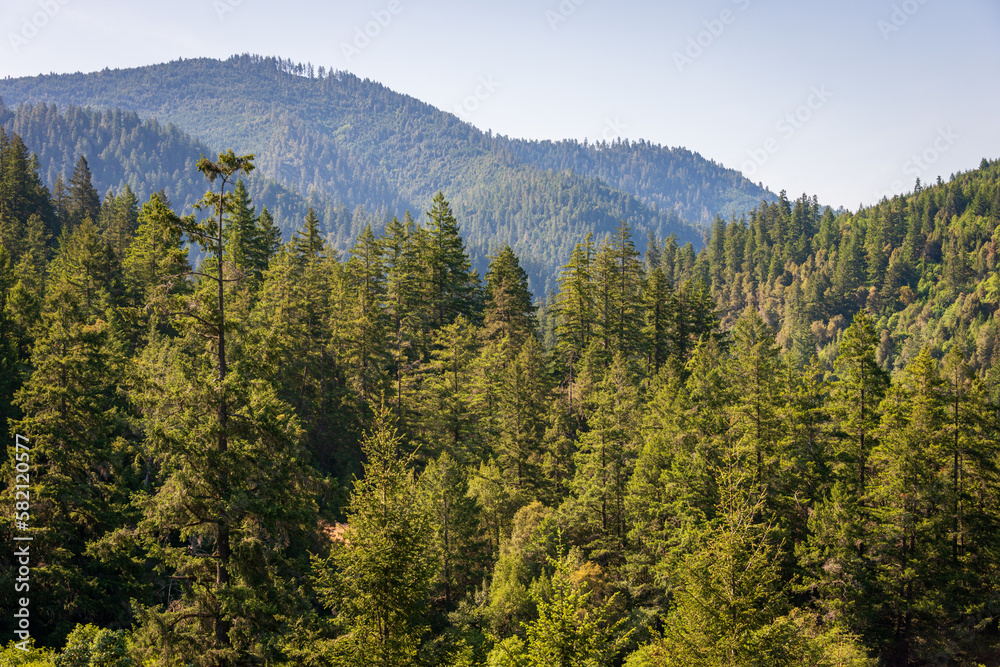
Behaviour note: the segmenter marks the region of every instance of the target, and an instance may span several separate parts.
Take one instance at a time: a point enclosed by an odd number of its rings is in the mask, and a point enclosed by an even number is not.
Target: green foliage
[[[135,667],[136,663],[129,654],[128,635],[122,631],[113,631],[96,627],[92,625],[78,625],[67,637],[66,645],[62,651],[54,660],[54,667]]]
[[[1000,474],[994,450],[1000,431],[994,240],[1000,197],[997,164],[852,214],[825,212],[809,197],[763,204],[746,219],[716,220],[706,251],[653,235],[640,262],[627,215],[602,243],[583,236],[536,320],[528,280],[537,266],[497,243],[482,290],[461,230],[467,221],[439,192],[424,227],[412,218],[351,216],[352,242],[339,240],[343,211],[300,214],[301,233],[284,247],[240,180],[254,162],[230,151],[198,165],[216,186],[202,201],[207,220],[178,216],[162,194],[141,206],[124,186],[72,225],[72,194],[63,181],[49,197],[25,148],[12,138],[0,144],[0,411],[31,443],[31,631],[57,652],[3,653],[10,663],[212,666],[244,664],[801,664],[980,664],[993,660],[1000,559]],[[10,550],[0,553],[0,599],[10,607],[16,563]],[[7,447],[0,501],[16,502],[14,447]],[[184,237],[202,248],[196,269],[189,265]],[[0,516],[0,531],[8,541],[15,527],[10,514]],[[82,162],[75,194],[89,196]]]
[[[317,590],[324,603],[333,610],[344,632],[332,646],[330,659],[337,664],[360,665],[375,663],[382,665],[411,665],[426,631],[425,614],[429,587],[436,570],[431,519],[425,504],[420,502],[418,487],[404,457],[400,455],[401,440],[391,425],[391,413],[383,409],[363,442],[366,460],[364,477],[355,482],[348,508],[347,527],[328,560],[313,559]]]
[[[4,648],[0,649],[0,663],[7,667],[55,667],[54,661],[56,657],[50,649],[38,648],[34,645],[34,640],[32,639],[25,650],[18,648],[17,643],[13,640]]]
[[[605,600],[593,600],[594,593],[585,580],[578,579],[579,570],[573,573],[568,556],[549,562],[555,569],[551,581],[551,592],[545,595],[533,591],[532,597],[538,608],[538,619],[525,625],[526,640],[523,650],[523,660],[511,650],[514,663],[539,667],[555,665],[562,667],[601,667],[612,664],[627,640],[623,619],[617,618],[615,610],[616,594]]]

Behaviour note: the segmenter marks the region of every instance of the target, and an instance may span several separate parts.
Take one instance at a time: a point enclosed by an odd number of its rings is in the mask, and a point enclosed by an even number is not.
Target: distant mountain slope
[[[362,206],[376,222],[408,209],[421,214],[439,189],[453,202],[475,262],[484,267],[484,256],[499,243],[510,242],[529,268],[535,292],[548,288],[574,239],[587,230],[603,236],[621,219],[630,221],[641,243],[649,232],[660,237],[674,233],[681,241],[701,245],[701,227],[683,222],[683,218],[701,222],[747,209],[774,196],[733,172],[682,149],[666,149],[643,142],[605,145],[516,141],[481,132],[454,116],[374,82],[341,72],[316,72],[280,59],[243,55],[223,62],[209,59],[184,60],[142,68],[0,80],[0,95],[9,105],[47,103],[133,111],[140,117],[172,124],[203,141],[215,151],[227,148],[256,154],[260,174],[308,198],[323,212],[336,244],[346,247],[364,217],[355,210]],[[581,164],[572,164],[574,154],[585,156]]]
[[[558,142],[499,139],[497,149],[509,151],[519,159],[547,169],[570,169],[584,176],[598,178],[619,190],[635,195],[645,202],[660,208],[672,208],[683,218],[697,222],[710,223],[717,214],[726,219],[753,209],[763,201],[777,201],[775,194],[750,181],[739,172],[703,158],[698,154],[683,148],[669,148],[644,141],[616,140],[612,142],[584,143],[568,140]]]
[[[0,123],[7,132],[19,135],[38,159],[40,175],[51,188],[60,174],[65,181],[71,176],[76,158],[81,155],[87,157],[95,187],[102,196],[109,190],[119,191],[127,184],[143,202],[154,192],[163,190],[176,209],[184,213],[193,213],[193,206],[210,186],[194,165],[201,155],[210,155],[214,152],[206,144],[191,137],[172,124],[161,124],[155,119],[143,121],[133,111],[109,110],[102,112],[74,106],[60,112],[54,104],[21,105],[11,111],[0,103]],[[248,188],[258,207],[267,206],[290,234],[307,212],[307,202],[301,197],[261,175],[253,174],[248,180]]]

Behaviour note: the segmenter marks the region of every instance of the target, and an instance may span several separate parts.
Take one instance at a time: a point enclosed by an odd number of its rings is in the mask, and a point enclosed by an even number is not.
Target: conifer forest
[[[13,667],[462,666],[466,667],[1000,665],[1000,160],[852,211],[821,206],[815,196],[764,195],[744,213],[708,222],[702,241],[625,221],[571,238],[551,269],[528,269],[511,243],[481,244],[482,262],[471,254],[460,215],[441,189],[426,207],[369,216],[345,239],[332,232],[330,211],[303,201],[276,214],[261,201],[283,202],[254,175],[257,156],[196,146],[202,157],[158,171],[162,179],[98,189],[86,154],[72,149],[45,158],[17,132],[0,129],[0,430],[3,434],[0,536],[9,547],[0,553],[0,665]],[[18,647],[19,610],[30,596],[31,644]],[[189,189],[205,193],[195,206],[173,199]]]

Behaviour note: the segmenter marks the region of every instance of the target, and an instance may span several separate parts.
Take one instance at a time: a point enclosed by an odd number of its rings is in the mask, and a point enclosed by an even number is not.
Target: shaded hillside
[[[644,141],[617,140],[591,143],[568,140],[556,142],[497,139],[497,150],[507,150],[522,160],[547,169],[568,169],[584,176],[598,178],[619,190],[633,194],[652,206],[674,209],[683,219],[709,224],[717,214],[724,218],[737,217],[758,205],[762,200],[775,201],[777,196],[765,188],[753,183],[735,169],[728,169],[685,148],[670,148]]]
[[[38,158],[39,175],[51,190],[60,177],[67,183],[79,155],[87,158],[96,188],[102,195],[108,191],[118,192],[127,184],[142,202],[160,189],[181,212],[192,213],[194,204],[205,194],[206,186],[194,166],[201,155],[213,156],[213,151],[201,141],[192,138],[172,124],[162,124],[155,119],[142,121],[135,112],[116,109],[102,112],[73,106],[60,113],[56,106],[39,103],[33,106],[21,105],[12,110],[0,106],[0,123],[7,132],[18,135]],[[259,174],[253,174],[247,178],[250,193],[258,207],[267,206],[287,237],[299,226],[306,213],[307,203],[301,197]]]

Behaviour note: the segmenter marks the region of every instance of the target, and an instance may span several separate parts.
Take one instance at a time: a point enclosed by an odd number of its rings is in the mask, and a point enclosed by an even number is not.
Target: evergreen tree
[[[386,302],[386,314],[390,321],[390,344],[392,349],[394,412],[401,424],[408,424],[411,420],[409,413],[412,409],[411,401],[404,401],[404,392],[410,391],[423,344],[421,326],[424,319],[421,315],[426,305],[421,303],[420,280],[420,267],[418,263],[418,250],[415,236],[420,233],[408,212],[402,222],[395,217],[390,221],[381,240],[386,274],[385,294]]]
[[[164,607],[148,606],[139,612],[141,650],[208,667],[268,659],[276,649],[273,640],[262,641],[297,604],[294,591],[282,578],[294,570],[290,563],[304,552],[303,533],[314,521],[315,506],[306,490],[312,474],[302,462],[301,429],[289,406],[279,399],[273,386],[255,374],[253,364],[245,363],[245,344],[234,325],[246,316],[233,310],[238,288],[224,253],[224,217],[228,208],[226,188],[238,174],[252,170],[252,156],[237,156],[228,150],[214,163],[203,157],[198,166],[211,182],[220,181],[219,192],[208,192],[201,204],[216,214],[204,223],[182,218],[180,228],[212,255],[211,273],[197,272],[202,279],[193,298],[176,304],[173,324],[182,334],[177,341],[154,339],[139,360],[135,400],[142,409],[150,445],[161,460],[159,487],[144,504],[140,532],[149,551],[181,585],[180,594]]]
[[[480,308],[479,279],[473,270],[463,241],[459,233],[459,225],[452,212],[450,205],[440,191],[433,199],[431,210],[426,213],[429,219],[427,255],[424,259],[429,272],[428,297],[434,307],[436,328],[440,328],[452,323],[460,314],[473,320],[478,318]]]
[[[573,406],[573,385],[578,374],[577,365],[590,345],[595,327],[595,307],[592,280],[593,245],[592,237],[589,233],[584,243],[576,245],[569,263],[565,266],[559,280],[560,290],[557,297],[556,308],[558,316],[558,324],[556,328],[557,350],[563,360],[568,375],[570,410]]]
[[[319,227],[319,220],[311,206],[307,214],[303,227],[296,231],[291,242],[291,249],[294,255],[302,257],[312,257],[316,256],[323,251],[325,243],[321,235]]]
[[[18,341],[19,335],[8,304],[15,284],[15,279],[9,253],[4,246],[0,244],[0,434],[9,442],[13,434],[8,437],[8,421],[15,417],[16,411],[12,404],[14,393],[20,385],[21,362]]]
[[[571,504],[576,530],[580,530],[582,542],[591,550],[592,557],[600,563],[618,559],[625,546],[627,537],[626,490],[637,456],[637,433],[640,416],[639,394],[633,374],[620,354],[616,354],[594,397],[595,409],[589,421],[589,430],[581,436],[576,461],[576,474],[573,484],[575,499]]]
[[[122,260],[137,231],[139,210],[137,198],[127,183],[117,196],[105,198],[105,205],[102,209],[102,225],[104,238],[111,246],[120,262]],[[103,209],[108,208],[106,215]],[[113,205],[108,206],[109,200]]]
[[[431,455],[446,447],[464,463],[476,447],[478,439],[475,427],[475,414],[472,402],[473,377],[472,364],[478,350],[476,332],[473,325],[461,315],[454,321],[433,334],[433,349],[430,360],[424,369],[424,376],[421,381],[418,400],[420,405],[422,439],[428,444]]]
[[[486,300],[483,325],[485,336],[489,339],[508,339],[511,350],[519,349],[528,336],[534,336],[537,326],[535,315],[537,309],[531,302],[527,276],[510,247],[505,245],[491,260],[486,276]]]
[[[246,187],[242,179],[238,179],[227,201],[225,224],[223,233],[225,241],[225,257],[234,268],[252,274],[263,268],[258,266],[256,254],[258,217]]]
[[[32,597],[39,605],[36,631],[40,637],[50,632],[61,639],[75,622],[127,623],[127,597],[145,598],[145,593],[133,585],[134,566],[118,569],[100,561],[87,551],[87,544],[122,526],[135,526],[135,514],[127,499],[137,488],[135,462],[137,452],[129,424],[130,414],[120,388],[125,386],[125,357],[109,311],[109,296],[103,266],[107,260],[95,224],[87,217],[78,228],[61,236],[59,250],[52,264],[38,334],[31,352],[32,372],[14,399],[23,417],[11,424],[12,431],[26,437],[31,444],[32,523],[43,531],[33,548]],[[13,487],[6,488],[3,501],[13,503]]]
[[[542,440],[544,435],[546,400],[548,395],[544,374],[544,363],[540,346],[533,335],[525,339],[517,356],[500,371],[501,381],[495,413],[499,424],[499,441],[496,446],[499,462],[512,481],[514,487],[527,494],[537,494],[542,484],[540,470],[542,459]]]
[[[146,321],[166,320],[165,315],[169,308],[166,296],[186,290],[185,276],[190,269],[183,244],[180,219],[159,196],[153,195],[143,206],[138,216],[138,228],[134,240],[128,245],[123,261],[123,267],[126,286],[136,313],[132,344],[138,344],[140,322]],[[162,329],[166,322],[160,321],[158,328]]]
[[[881,439],[872,453],[874,473],[868,498],[871,505],[872,527],[868,544],[872,561],[877,564],[876,579],[879,592],[876,603],[871,605],[875,618],[865,634],[880,647],[891,665],[905,665],[939,654],[944,647],[918,647],[913,640],[915,635],[930,636],[927,630],[941,623],[951,582],[958,578],[947,537],[950,526],[944,481],[937,471],[945,466],[943,441],[945,437],[943,399],[937,365],[926,348],[907,367],[899,383],[892,387],[882,404]]]
[[[420,477],[419,486],[425,503],[428,516],[432,519],[434,552],[436,556],[438,571],[433,584],[443,592],[446,608],[450,610],[470,590],[476,585],[478,577],[477,566],[482,566],[476,556],[486,555],[477,533],[479,525],[478,509],[473,498],[469,496],[466,474],[456,460],[444,451],[439,457],[429,463]]]
[[[387,328],[389,323],[384,309],[385,289],[385,275],[381,246],[368,225],[363,231],[352,249],[346,272],[347,284],[350,294],[348,301],[350,305],[346,360],[351,369],[351,384],[362,400],[370,400],[387,390],[386,371],[388,353]]]
[[[667,360],[670,351],[669,340],[671,316],[670,307],[672,300],[672,291],[661,267],[655,265],[651,272],[643,293],[642,309],[645,314],[645,325],[642,330],[647,358],[647,367],[651,373],[657,372]]]
[[[860,311],[842,338],[835,367],[836,380],[831,387],[831,412],[838,420],[845,434],[841,442],[840,459],[845,468],[841,476],[850,481],[849,485],[856,497],[861,498],[865,492],[869,453],[875,443],[876,431],[879,421],[879,405],[888,387],[888,376],[876,361],[875,352],[878,341],[871,316],[866,311]]]
[[[339,360],[334,341],[336,328],[332,323],[341,323],[343,313],[333,314],[336,295],[343,293],[344,267],[328,250],[299,257],[290,242],[274,257],[265,273],[251,317],[255,334],[251,353],[259,374],[269,379],[277,389],[281,398],[292,406],[306,428],[306,440],[314,462],[324,472],[336,471],[337,475],[347,475],[355,466],[360,415],[348,387],[346,365]]]
[[[759,518],[764,507],[764,497],[746,476],[736,470],[731,457],[720,473],[720,498],[715,520],[709,522],[691,554],[685,559],[678,572],[679,586],[673,607],[665,620],[663,635],[645,654],[646,663],[630,661],[626,664],[689,665],[820,665],[869,664],[863,653],[847,638],[837,635],[820,637],[806,625],[801,614],[789,614],[790,608],[774,555],[775,542],[773,526]]]
[[[252,258],[256,266],[262,271],[268,268],[270,261],[280,250],[282,243],[281,230],[277,227],[273,216],[265,205],[257,219],[255,252]]]
[[[640,308],[642,288],[644,276],[638,253],[635,249],[632,237],[631,227],[623,221],[617,228],[611,240],[610,249],[610,259],[614,262],[613,306],[610,325],[612,332],[612,350],[630,356],[642,350],[640,332],[643,322]]]
[[[525,625],[526,643],[512,642],[494,648],[495,661],[491,658],[491,664],[512,665],[529,665],[533,667],[601,667],[614,664],[615,659],[627,642],[629,633],[624,630],[625,619],[616,618],[615,606],[617,594],[606,600],[593,601],[595,591],[589,588],[586,581],[577,580],[579,570],[574,572],[567,556],[551,562],[555,569],[551,581],[551,596],[545,596],[533,591],[533,597],[538,609],[538,619]]]
[[[74,167],[74,171],[69,183],[69,191],[67,209],[70,225],[74,226],[80,224],[84,218],[90,217],[94,221],[98,220],[101,207],[99,195],[93,185],[91,172],[86,158],[81,154]]]
[[[400,456],[401,441],[391,425],[393,419],[387,410],[383,409],[362,444],[366,459],[363,477],[355,482],[349,503],[347,527],[328,560],[313,559],[317,591],[326,606],[332,609],[343,632],[330,650],[329,659],[335,664],[355,665],[376,664],[388,666],[413,664],[422,638],[426,633],[426,607],[430,584],[436,570],[433,554],[433,532],[425,503],[420,502],[417,483],[407,465],[409,458]]]
[[[733,329],[733,359],[729,379],[741,390],[735,393],[736,400],[732,408],[732,422],[731,433],[740,457],[746,457],[753,472],[752,479],[758,484],[767,486],[775,476],[777,444],[781,438],[783,402],[782,377],[778,346],[775,341],[773,332],[756,311],[747,310],[739,319]]]

